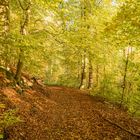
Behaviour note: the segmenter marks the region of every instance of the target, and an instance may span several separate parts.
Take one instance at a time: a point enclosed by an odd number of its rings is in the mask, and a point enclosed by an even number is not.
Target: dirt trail
[[[112,105],[102,99],[98,97],[94,97],[90,96],[84,91],[83,91],[61,87],[42,87],[38,85],[34,85],[33,89],[29,89],[25,91],[23,95],[19,95],[9,88],[3,89],[1,94],[4,94],[13,108],[19,108],[19,114],[24,122],[18,125],[8,129],[9,136],[8,140],[136,140],[140,139],[140,137],[137,137],[130,133],[125,131],[125,129],[130,130],[135,133],[140,133],[140,122],[137,121],[129,117],[127,113],[122,110],[118,109]],[[115,124],[118,124],[122,126],[122,128],[119,127]],[[12,97],[7,96],[11,95]],[[111,122],[107,121],[110,120]]]

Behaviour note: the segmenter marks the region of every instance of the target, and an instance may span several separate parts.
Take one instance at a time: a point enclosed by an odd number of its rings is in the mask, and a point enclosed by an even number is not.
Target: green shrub
[[[5,112],[4,112],[2,116],[2,120],[0,120],[0,125],[4,128],[6,128],[15,124],[19,122],[21,122],[20,118],[16,116],[16,114],[17,110],[9,110]]]
[[[8,110],[3,113],[0,117],[0,130],[2,131],[7,129],[8,127],[13,126],[13,125],[18,123],[22,121],[21,120],[20,118],[16,116],[17,110],[13,109],[15,110]],[[1,131],[0,135],[0,139],[3,139],[4,135]],[[0,108],[5,108],[5,105],[4,104],[0,104]]]

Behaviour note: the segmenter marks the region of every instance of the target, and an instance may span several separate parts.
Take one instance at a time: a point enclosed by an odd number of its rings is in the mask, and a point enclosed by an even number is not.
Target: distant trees
[[[136,0],[137,1],[131,0],[126,0],[122,6],[118,9],[117,15],[113,17],[112,21],[106,26],[105,33],[105,38],[104,38],[108,45],[107,46],[111,49],[113,54],[115,52],[114,56],[111,59],[112,70],[110,74],[108,75],[114,75],[113,82],[109,83],[109,85],[114,85],[114,87],[111,92],[112,92],[113,98],[116,96],[122,105],[123,104],[129,106],[130,110],[133,112],[138,104],[137,104],[140,99],[139,92],[139,71],[139,64],[138,60],[139,52],[139,42],[138,40],[140,39],[138,35],[140,32],[138,19],[140,18],[139,13],[140,15],[140,2]],[[113,62],[115,65],[116,70],[113,72]]]

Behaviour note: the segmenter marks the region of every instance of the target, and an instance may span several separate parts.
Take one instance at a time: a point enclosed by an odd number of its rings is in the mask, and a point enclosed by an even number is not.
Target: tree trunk
[[[81,79],[79,89],[81,89],[85,88],[86,76],[86,70],[85,72],[86,66],[86,62],[85,58],[86,60],[85,53],[82,58],[82,66],[81,75]]]
[[[31,3],[31,2],[30,0],[27,6],[28,7],[24,7],[21,2],[22,1],[18,0],[19,3],[21,8],[23,11],[23,15],[24,19],[23,17],[23,23],[21,23],[20,31],[21,35],[26,36],[28,34],[27,29],[29,21],[29,15]],[[24,59],[23,61],[24,57],[24,51],[21,47],[20,49],[19,60],[18,59],[16,74],[15,73],[15,78],[18,84],[20,84],[22,70],[24,63]]]
[[[123,79],[122,88],[122,93],[120,106],[122,106],[123,100],[124,102],[124,97],[126,88],[126,84],[127,80],[126,82],[128,68],[129,56],[129,52],[127,52],[126,57],[124,71]]]
[[[19,59],[17,64],[17,68],[16,69],[15,79],[19,85],[20,84],[20,80],[21,80],[21,72],[22,72],[22,68],[23,68],[23,57],[21,55],[23,55],[22,52],[20,52],[20,56],[19,56]],[[21,50],[20,50],[21,51]]]
[[[103,94],[105,93],[106,89],[106,81],[107,83],[106,78],[107,78],[106,75],[106,68],[104,64],[103,73],[104,75],[103,86],[102,90]]]
[[[82,64],[81,77],[80,85],[79,88],[82,89],[84,89],[86,85],[86,58],[87,52],[85,47],[83,50]],[[87,19],[86,10],[87,6],[86,8],[85,0],[81,0],[80,2],[81,10],[81,20],[85,22],[86,24]],[[88,28],[87,25],[82,25],[81,28],[83,28],[87,29]],[[84,42],[82,37],[81,40],[81,44],[84,45]]]
[[[96,87],[98,87],[99,83],[99,67],[97,63],[96,68]]]
[[[88,89],[92,89],[93,83],[93,69],[91,61],[89,59],[89,77],[88,81],[89,79],[88,84]]]

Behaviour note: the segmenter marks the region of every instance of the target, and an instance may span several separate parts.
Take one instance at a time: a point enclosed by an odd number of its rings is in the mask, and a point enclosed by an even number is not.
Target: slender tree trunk
[[[84,48],[83,53],[82,64],[81,79],[79,88],[82,89],[86,87],[87,86],[86,83],[86,65],[87,67],[86,62],[87,53],[86,48]],[[81,8],[81,18],[82,22],[85,22],[86,24],[87,20],[87,12],[86,1],[84,0],[80,0],[81,6],[80,4]],[[89,29],[87,28],[89,27],[85,24],[86,25],[82,25],[81,28]],[[82,37],[81,40],[82,45],[84,45],[84,42]]]
[[[105,64],[103,70],[104,76],[103,85],[103,89],[102,90],[104,91],[102,91],[104,95],[106,88],[106,81],[107,83],[106,78],[106,69]]]
[[[21,72],[22,72],[22,68],[23,68],[23,57],[22,58],[23,54],[20,52],[20,56],[19,56],[19,59],[17,64],[17,69],[16,70],[15,78],[18,84],[20,84],[20,80],[21,80]],[[22,51],[20,50],[20,51]],[[22,56],[21,56],[22,55]]]
[[[97,63],[96,68],[96,87],[98,87],[99,83],[99,65]]]
[[[128,51],[126,55],[125,53],[126,57],[124,70],[123,81],[122,86],[122,90],[121,103],[120,105],[121,107],[124,100],[124,98],[126,87],[126,85],[127,81],[126,81],[128,69],[129,56],[129,52]]]
[[[85,71],[86,67],[86,61],[85,52],[82,58],[82,66],[81,75],[81,79],[79,88],[81,89],[85,88],[86,76],[86,69]]]
[[[92,64],[90,59],[89,62],[89,76],[88,81],[89,79],[88,84],[88,89],[92,89],[93,83],[93,69]]]
[[[77,73],[77,79],[79,80],[81,76],[81,60],[78,60],[78,65],[77,63],[78,68]]]
[[[27,6],[28,7],[24,7],[21,2],[22,1],[18,0],[21,8],[23,11],[23,15],[24,19],[23,17],[23,23],[21,23],[20,31],[21,35],[26,36],[28,34],[27,29],[29,21],[29,15],[31,3],[31,2],[30,0]],[[23,66],[24,60],[24,49],[20,48],[19,61],[18,59],[16,74],[15,73],[15,78],[18,84],[20,83],[21,78],[21,74]]]

